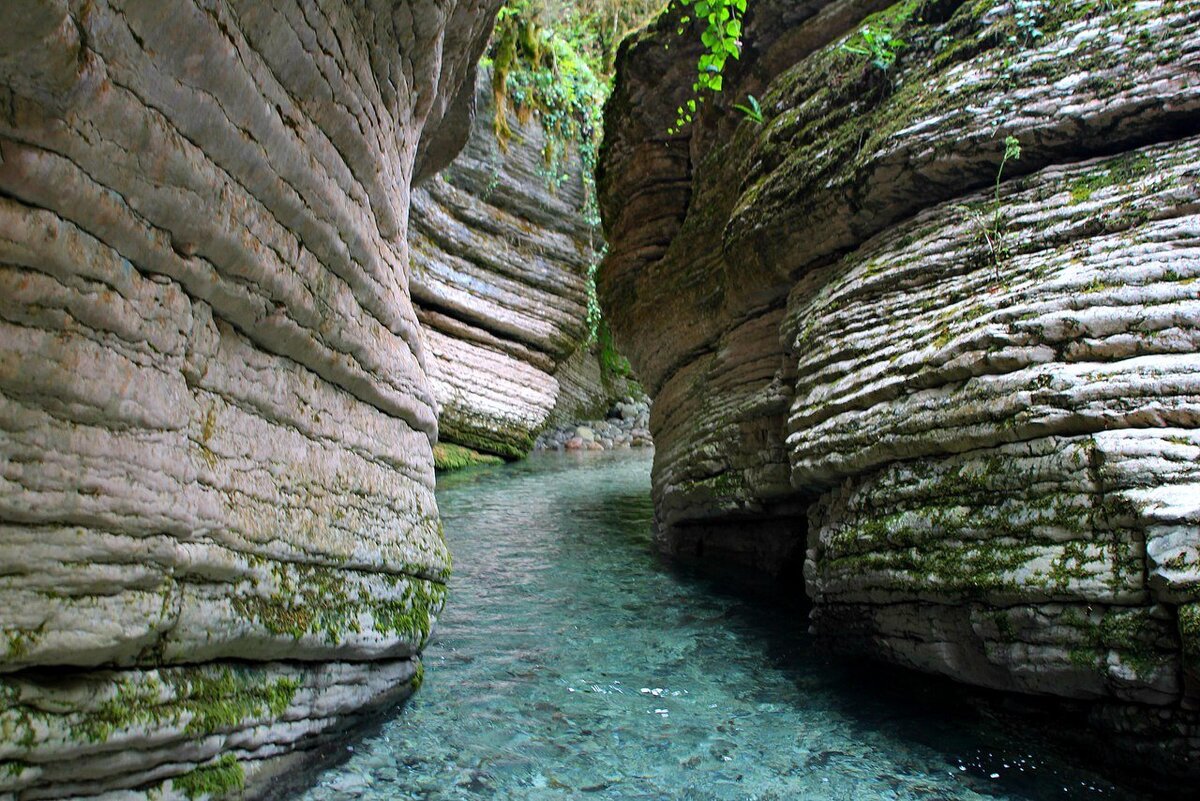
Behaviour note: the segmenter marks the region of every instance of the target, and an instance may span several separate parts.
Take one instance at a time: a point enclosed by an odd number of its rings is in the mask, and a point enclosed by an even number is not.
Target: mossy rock
[[[440,472],[449,472],[477,466],[504,464],[504,459],[496,455],[481,453],[473,449],[452,443],[439,443],[433,447],[435,471]]]

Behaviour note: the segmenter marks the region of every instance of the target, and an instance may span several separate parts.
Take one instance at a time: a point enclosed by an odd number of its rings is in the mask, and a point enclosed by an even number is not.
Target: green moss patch
[[[1150,174],[1156,166],[1153,160],[1144,154],[1129,154],[1106,162],[1094,171],[1073,181],[1070,186],[1072,201],[1077,204],[1086,201],[1096,192],[1109,187],[1127,185]]]
[[[204,666],[163,671],[155,678],[153,674],[141,678],[117,681],[114,695],[94,710],[83,713],[81,721],[73,727],[73,734],[79,739],[94,742],[105,742],[116,732],[138,727],[155,728],[183,725],[185,733],[201,736],[232,729],[248,720],[275,719],[281,716],[290,705],[300,685],[299,680],[288,678],[264,681],[251,670]]]
[[[1185,667],[1190,673],[1200,675],[1200,604],[1194,603],[1180,606],[1178,610],[1178,627]]]
[[[1068,610],[1063,620],[1077,630],[1082,642],[1070,649],[1069,656],[1072,663],[1081,667],[1091,667],[1102,673],[1108,671],[1108,655],[1114,651],[1123,663],[1140,676],[1146,676],[1170,659],[1171,655],[1156,648],[1154,644],[1161,627],[1152,617],[1149,608],[1113,609],[1106,610],[1099,621],[1087,619],[1076,610]]]
[[[267,595],[249,595],[232,599],[237,612],[275,634],[299,640],[306,636],[322,636],[330,645],[337,645],[350,636],[364,633],[364,622],[380,635],[406,638],[419,650],[431,634],[434,614],[444,606],[446,589],[444,584],[426,579],[390,574],[371,574],[376,578],[388,583],[394,588],[405,585],[397,596],[379,598],[361,586],[350,584],[347,570],[313,565],[272,565],[275,588]]]
[[[226,754],[213,764],[198,768],[181,776],[172,779],[173,788],[191,799],[208,798],[213,799],[222,798],[241,792],[245,786],[245,775],[243,767],[233,755]]]
[[[452,443],[440,442],[433,449],[435,470],[439,472],[448,472],[476,466],[504,464],[504,460],[500,457],[490,454],[484,454],[469,448]]]

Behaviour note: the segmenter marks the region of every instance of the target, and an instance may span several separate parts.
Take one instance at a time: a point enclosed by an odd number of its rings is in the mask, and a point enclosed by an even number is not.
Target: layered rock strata
[[[611,250],[601,274],[600,297],[655,405],[651,425],[656,444],[654,491],[664,547],[677,553],[744,561],[770,572],[803,569],[815,631],[839,645],[983,686],[1087,701],[1093,719],[1167,774],[1200,773],[1200,615],[1200,219],[1200,8],[1187,3],[864,2],[764,3],[750,11],[742,61],[731,68],[724,95],[682,135],[666,134],[692,80],[697,45],[676,46],[673,20],[662,20],[621,51],[617,89],[607,113],[601,199]],[[866,55],[864,28],[905,41],[886,70]],[[762,98],[762,125],[729,109],[749,92]],[[1007,136],[1020,142],[1020,158],[1004,158]]]
[[[588,336],[588,273],[603,242],[598,229],[587,221],[584,172],[577,150],[559,142],[550,142],[536,115],[508,114],[512,137],[500,142],[493,130],[494,111],[490,74],[484,71],[478,83],[478,114],[465,150],[447,170],[414,192],[410,237],[413,268],[412,293],[429,348],[429,376],[440,410],[440,437],[445,441],[510,458],[524,456],[558,405],[565,416],[608,401],[595,355],[583,345]],[[557,164],[546,163],[558,147]],[[595,364],[595,381],[585,368]]]
[[[23,798],[152,791],[170,798],[227,795],[289,753],[319,744],[344,726],[346,714],[404,696],[421,680],[419,655],[444,600],[449,562],[434,501],[432,452],[438,403],[426,375],[426,348],[409,295],[407,229],[410,184],[450,161],[468,129],[475,65],[490,29],[497,0],[412,0],[367,2],[132,0],[14,0],[5,5],[0,33],[0,578],[0,796]]]

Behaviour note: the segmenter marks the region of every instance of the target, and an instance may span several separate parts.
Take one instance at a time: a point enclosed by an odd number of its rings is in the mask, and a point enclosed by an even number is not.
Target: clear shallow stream
[[[649,455],[617,453],[535,456],[526,462],[450,475],[440,480],[438,498],[456,563],[449,605],[426,655],[426,684],[374,734],[355,744],[347,762],[321,774],[305,799],[745,799],[874,801],[880,799],[1134,799],[1093,774],[1071,768],[1034,739],[1003,730],[934,685],[884,667],[853,664],[827,657],[812,646],[801,614],[725,592],[721,584],[672,566],[655,556],[650,540]]]

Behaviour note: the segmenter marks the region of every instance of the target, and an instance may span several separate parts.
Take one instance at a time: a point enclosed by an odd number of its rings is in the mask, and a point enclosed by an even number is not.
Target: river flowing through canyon
[[[352,799],[847,799],[994,799],[1139,798],[1092,774],[1071,767],[1027,725],[1019,733],[971,709],[972,698],[941,683],[824,655],[804,632],[803,608],[786,611],[659,557],[653,548],[648,456],[627,453],[535,456],[524,462],[441,477],[438,497],[455,563],[449,602],[426,656],[425,686],[372,735],[352,745],[345,763],[322,774],[304,797],[308,801]]]

